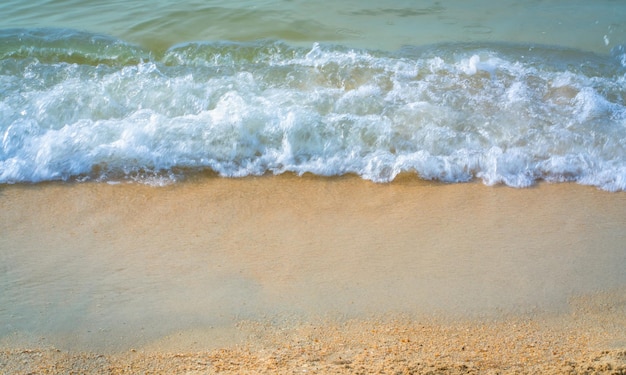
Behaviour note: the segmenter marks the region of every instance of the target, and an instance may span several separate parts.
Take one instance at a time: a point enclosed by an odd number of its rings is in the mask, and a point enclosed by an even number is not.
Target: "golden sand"
[[[160,188],[136,184],[109,185],[105,183],[16,185],[0,187],[0,373],[446,373],[561,373],[626,373],[626,195],[572,184],[545,184],[529,189],[487,187],[477,183],[445,185],[405,177],[391,184],[373,184],[354,177],[330,178],[282,176],[236,179],[208,177]]]
[[[605,339],[616,334],[608,329],[600,330],[584,320],[566,319],[567,323],[542,320],[507,319],[503,321],[452,323],[440,323],[399,320],[381,322],[372,320],[352,320],[341,323],[331,322],[324,324],[300,324],[289,328],[257,323],[242,323],[240,329],[251,335],[245,343],[213,350],[197,351],[158,351],[132,348],[125,352],[106,354],[95,352],[66,351],[53,348],[10,348],[0,351],[0,371],[9,374],[84,373],[131,374],[236,374],[247,373],[286,374],[303,373],[322,374],[331,373],[354,374],[483,374],[624,374],[626,370],[626,349],[598,349],[598,345],[607,345]],[[609,313],[609,317],[614,318],[623,326],[625,318]]]

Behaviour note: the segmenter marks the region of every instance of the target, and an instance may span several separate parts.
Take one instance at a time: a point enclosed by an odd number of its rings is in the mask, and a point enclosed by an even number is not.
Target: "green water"
[[[225,40],[248,41],[263,39],[282,40],[290,43],[310,46],[313,41],[363,48],[394,50],[404,45],[420,45],[444,42],[461,42],[474,41],[536,43],[576,48],[605,54],[614,46],[626,42],[626,2],[606,0],[588,1],[584,0],[522,1],[511,0],[451,1],[368,0],[336,1],[271,0],[265,1],[240,0],[234,1],[165,0],[107,1],[81,0],[5,0],[0,5],[0,28],[60,27],[107,34],[155,50],[162,50],[180,42]]]

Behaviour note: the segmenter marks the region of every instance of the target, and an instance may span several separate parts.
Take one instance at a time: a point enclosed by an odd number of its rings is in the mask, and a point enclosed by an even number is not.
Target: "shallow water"
[[[541,181],[573,181],[612,191],[626,190],[626,2],[618,1],[451,1],[317,1],[22,1],[8,0],[0,3],[0,234],[0,344],[81,349],[125,349],[188,331],[217,346],[231,341],[238,321],[333,315],[359,317],[389,313],[434,314],[565,313],[569,298],[602,290],[619,294],[612,307],[624,299],[624,196],[566,184],[524,191],[468,185],[423,185],[406,175],[447,182],[477,180],[523,188]],[[378,182],[397,181],[383,186],[348,178],[209,179],[197,184],[190,182],[208,172],[233,177],[288,172],[326,176],[353,174]],[[51,180],[107,182],[92,184],[47,184]],[[171,186],[159,190],[129,182]],[[6,186],[23,182],[40,183],[34,186]]]
[[[468,2],[460,0],[444,1],[372,0],[339,2],[327,0],[312,2],[300,0],[240,0],[227,2],[187,0],[181,1],[163,0],[113,1],[105,2],[94,0],[37,0],[26,2],[15,0],[8,0],[0,4],[0,13],[4,15],[0,23],[0,28],[21,28],[46,27],[69,28],[110,35],[153,50],[164,50],[177,43],[193,41],[255,41],[261,39],[280,40],[308,47],[314,42],[346,45],[352,47],[372,49],[395,50],[404,45],[421,45],[465,41],[526,43],[556,45],[601,53],[606,53],[613,47],[626,41],[626,4],[620,1],[518,1],[514,0],[496,1],[484,0]]]
[[[157,189],[139,184],[45,183],[29,186],[3,186],[0,192],[0,347],[51,347],[84,351],[125,351],[150,346],[167,351],[204,350],[259,338],[242,336],[237,324],[249,320],[275,325],[276,329],[298,322],[337,321],[404,316],[418,322],[432,319],[499,319],[512,315],[538,320],[547,315],[568,319],[592,306],[572,306],[572,299],[604,292],[606,300],[599,308],[601,325],[608,330],[620,323],[609,319],[624,310],[625,291],[626,196],[570,184],[547,184],[529,189],[492,188],[476,184],[437,184],[406,178],[385,185],[366,182],[355,177],[331,178],[285,176],[239,179],[206,178]]]
[[[626,33],[626,5],[620,2],[513,2],[483,3],[443,2],[417,4],[401,2],[308,3],[304,2],[229,2],[227,6],[209,3],[179,2],[96,3],[51,1],[23,4],[9,1],[0,6],[5,18],[0,24],[0,183],[35,182],[50,180],[135,180],[160,186],[185,178],[190,174],[210,170],[229,177],[289,172],[325,175],[356,174],[373,181],[386,182],[407,171],[423,178],[455,183],[481,178],[485,183],[524,187],[539,181],[574,181],[613,191],[626,189]]]

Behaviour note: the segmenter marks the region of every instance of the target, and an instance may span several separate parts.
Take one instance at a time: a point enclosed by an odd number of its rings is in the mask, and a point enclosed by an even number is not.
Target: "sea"
[[[541,182],[574,182],[614,192],[626,190],[626,0],[453,0],[431,1],[405,0],[223,0],[2,0],[0,10],[0,184],[82,181],[168,185],[205,173],[234,178],[270,174],[354,175],[383,184],[407,173],[421,179],[455,183],[478,180],[486,184],[525,188]]]

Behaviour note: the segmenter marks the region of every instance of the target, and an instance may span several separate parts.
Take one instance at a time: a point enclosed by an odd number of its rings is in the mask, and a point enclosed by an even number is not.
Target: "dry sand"
[[[235,179],[208,177],[160,188],[134,184],[109,185],[105,183],[16,185],[0,187],[0,373],[435,373],[626,373],[626,195],[570,184],[546,184],[530,189],[487,187],[477,183],[445,185],[404,177],[392,184],[376,185],[354,177],[326,178],[284,176]]]

